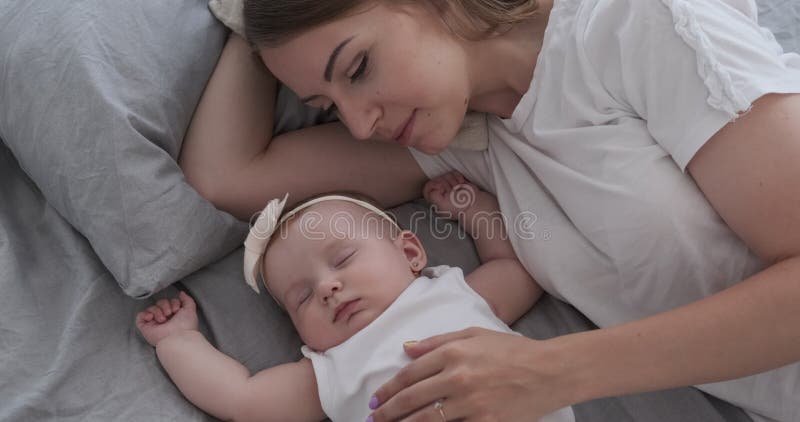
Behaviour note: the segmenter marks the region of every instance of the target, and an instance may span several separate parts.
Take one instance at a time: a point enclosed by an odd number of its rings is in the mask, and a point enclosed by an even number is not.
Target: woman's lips
[[[395,135],[395,140],[402,145],[407,146],[409,145],[411,140],[411,136],[413,133],[414,126],[416,113],[416,108],[406,122],[399,134]]]
[[[341,319],[346,319],[355,312],[357,303],[361,299],[355,299],[344,303],[338,306],[335,312],[334,320],[333,321],[334,323]]]

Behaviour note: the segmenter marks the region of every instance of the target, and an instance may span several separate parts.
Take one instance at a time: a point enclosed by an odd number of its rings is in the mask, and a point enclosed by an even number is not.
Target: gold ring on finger
[[[443,422],[447,422],[448,420],[446,416],[446,414],[444,410],[444,399],[439,399],[435,401],[434,405],[434,409],[436,409],[439,413],[441,417]]]

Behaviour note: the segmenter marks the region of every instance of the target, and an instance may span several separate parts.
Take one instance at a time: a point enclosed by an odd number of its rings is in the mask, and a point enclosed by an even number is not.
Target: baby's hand
[[[136,320],[136,326],[150,345],[155,346],[164,338],[178,332],[198,329],[198,321],[195,302],[189,295],[181,291],[178,299],[161,299],[154,305],[149,307],[137,315]]]
[[[463,215],[473,209],[480,195],[488,195],[479,189],[476,185],[466,180],[463,175],[456,171],[452,171],[429,181],[424,185],[423,194],[426,200],[433,205],[436,213],[443,217],[453,219],[459,219],[459,214]]]

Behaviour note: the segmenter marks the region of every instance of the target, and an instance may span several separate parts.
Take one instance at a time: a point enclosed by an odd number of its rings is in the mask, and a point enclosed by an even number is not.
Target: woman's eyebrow
[[[335,47],[330,56],[323,74],[324,81],[331,82],[332,80],[332,74],[335,66],[336,60],[344,47],[351,41],[356,37],[352,36],[343,41]],[[303,103],[307,103],[321,97],[318,95],[307,96],[299,99]]]
[[[355,36],[351,36],[343,41],[336,47],[334,49],[330,56],[323,75],[324,79],[328,82],[331,82],[332,78],[333,69],[335,65],[336,60],[341,51]]]

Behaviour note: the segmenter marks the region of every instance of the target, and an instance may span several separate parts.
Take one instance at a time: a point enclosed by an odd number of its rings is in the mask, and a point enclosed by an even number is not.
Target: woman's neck
[[[472,88],[468,106],[472,110],[489,113],[505,118],[510,117],[522,97],[529,89],[537,59],[542,46],[545,30],[554,0],[539,0],[540,12],[534,17],[524,22],[515,25],[511,30],[493,38],[471,42],[464,42],[469,59],[469,69]]]

